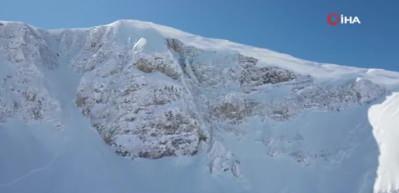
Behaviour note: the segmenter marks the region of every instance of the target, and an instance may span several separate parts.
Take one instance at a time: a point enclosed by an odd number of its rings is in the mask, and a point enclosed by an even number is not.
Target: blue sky
[[[0,20],[16,20],[26,22],[39,27],[46,28],[84,27],[109,23],[118,19],[135,19],[149,21],[174,27],[189,32],[209,37],[228,39],[237,42],[267,48],[309,60],[355,66],[375,68],[382,68],[399,71],[399,22],[398,18],[399,0],[304,0],[194,0],[66,0],[62,1],[52,0],[1,0],[0,9]],[[344,25],[333,27],[327,25],[326,18],[329,12],[339,12],[347,15],[358,16],[363,24],[360,25]]]

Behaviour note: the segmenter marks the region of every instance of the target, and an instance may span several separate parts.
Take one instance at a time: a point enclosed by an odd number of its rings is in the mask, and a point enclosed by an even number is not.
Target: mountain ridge
[[[306,61],[268,50],[238,44],[223,40],[207,39],[167,27],[140,21],[120,20],[107,25],[81,29],[43,30],[20,23],[0,22],[0,59],[3,63],[0,73],[0,125],[1,129],[0,142],[14,144],[9,151],[4,144],[0,151],[9,153],[9,158],[0,160],[0,167],[19,163],[0,176],[0,189],[5,186],[5,192],[28,192],[32,189],[46,189],[40,192],[70,192],[71,188],[62,186],[62,181],[54,181],[58,186],[35,186],[51,178],[67,174],[67,179],[78,187],[80,192],[86,192],[90,190],[86,183],[95,184],[99,181],[112,181],[115,176],[126,189],[107,183],[97,192],[111,192],[116,189],[126,192],[136,191],[145,192],[195,192],[262,192],[266,189],[271,192],[371,192],[377,175],[380,143],[386,143],[377,135],[373,136],[374,122],[369,121],[368,112],[371,107],[383,101],[399,88],[399,73],[375,69],[365,69]],[[21,178],[29,181],[38,181],[29,186],[15,187],[6,182],[24,182],[11,177],[21,172],[24,161],[19,157],[25,157],[25,165],[37,163],[52,163],[48,166],[50,174],[39,174],[39,179]],[[166,175],[152,172],[156,170],[179,171],[197,189],[191,189],[179,183],[179,174],[169,180],[176,190],[161,183],[158,190],[150,185],[152,177],[162,182]],[[397,191],[386,186],[387,176],[374,192]],[[81,162],[90,172],[80,173],[79,165],[69,163]],[[29,144],[40,144],[27,148],[21,141],[20,137],[26,138]],[[43,158],[26,153],[25,149],[45,155]],[[99,172],[106,172],[111,174],[93,178]],[[140,182],[130,186],[130,177]],[[75,174],[83,174],[79,181],[74,180]],[[380,162],[388,165],[396,160],[389,158],[388,162]],[[308,181],[316,181],[325,185],[319,186]],[[210,187],[205,191],[202,182]],[[38,171],[33,166],[27,171]],[[117,158],[130,158],[121,162]],[[143,176],[147,176],[144,181],[139,178]],[[271,179],[264,183],[263,178]]]
[[[130,19],[120,19],[122,20],[117,20],[108,24],[91,27],[64,28],[54,29],[48,29],[38,28],[32,25],[27,24],[23,22],[0,20],[1,23],[15,23],[21,25],[26,25],[34,29],[39,30],[58,33],[57,32],[73,30],[83,31],[95,28],[107,26],[113,28],[122,25],[131,25],[139,28],[148,29],[153,29],[157,30],[166,37],[176,38],[179,37],[183,40],[191,40],[186,42],[187,45],[191,45],[200,48],[224,49],[228,48],[241,53],[248,53],[242,50],[249,49],[248,56],[263,58],[258,56],[272,56],[279,59],[282,58],[288,59],[295,62],[304,63],[311,65],[315,65],[316,68],[321,66],[327,69],[332,68],[342,68],[341,70],[349,72],[368,73],[372,74],[377,72],[379,76],[385,75],[389,78],[395,78],[399,77],[399,72],[386,70],[377,68],[366,68],[349,66],[329,63],[320,63],[309,60],[301,59],[291,55],[280,52],[273,51],[265,48],[261,48],[233,42],[228,40],[215,38],[209,38],[179,30],[171,27],[150,22]],[[255,55],[250,53],[256,53]]]

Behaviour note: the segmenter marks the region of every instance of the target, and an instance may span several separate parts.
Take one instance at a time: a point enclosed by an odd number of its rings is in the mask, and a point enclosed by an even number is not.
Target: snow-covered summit
[[[160,35],[161,39],[168,38],[178,39],[187,45],[206,50],[218,50],[236,52],[240,53],[244,55],[256,58],[260,61],[267,64],[277,64],[295,71],[307,73],[323,78],[335,77],[340,75],[355,74],[360,74],[364,76],[377,79],[376,74],[377,72],[379,78],[378,82],[384,82],[384,80],[396,79],[399,77],[399,73],[386,71],[379,69],[366,69],[354,67],[343,66],[334,64],[320,63],[301,59],[282,53],[277,52],[263,48],[259,48],[232,42],[228,40],[208,38],[186,32],[173,28],[149,22],[134,20],[118,20],[109,24],[90,28],[82,28],[62,29],[46,30],[50,33],[61,33],[65,31],[86,31],[101,28],[107,28],[115,32],[119,32],[117,37],[125,41],[133,41],[132,33],[137,32],[136,36],[141,33],[145,33],[145,36],[149,38],[158,47],[162,47],[163,42],[157,42]],[[0,21],[4,25],[16,25],[28,27],[35,30],[43,31],[43,30],[29,25],[22,22],[6,21]],[[138,40],[144,37],[134,37]]]
[[[21,23],[0,21],[0,146],[0,153],[12,152],[6,159],[0,159],[0,170],[8,171],[0,176],[0,192],[21,192],[35,190],[42,192],[71,192],[71,188],[63,187],[61,181],[52,181],[57,185],[43,187],[39,185],[47,180],[72,171],[66,178],[72,181],[78,192],[87,192],[91,188],[86,184],[118,178],[117,183],[105,184],[97,192],[133,192],[324,192],[372,192],[397,191],[396,174],[379,178],[378,185],[374,185],[377,169],[381,177],[388,166],[378,165],[379,149],[386,155],[390,148],[382,148],[377,144],[384,144],[379,134],[374,137],[368,111],[369,107],[384,100],[386,96],[399,89],[399,73],[376,69],[366,69],[313,62],[299,59],[288,55],[222,40],[205,38],[153,23],[130,20],[120,20],[107,25],[89,28],[45,30]],[[166,177],[171,184],[178,184],[170,188],[168,183],[160,184],[158,190],[150,184],[153,179],[161,181]],[[26,154],[27,145],[16,142],[26,138],[30,151],[43,156]],[[158,170],[178,172],[171,177],[158,172]],[[79,162],[91,172],[82,172],[75,163]],[[184,176],[190,187],[180,184],[180,174]],[[132,183],[127,179],[135,179],[142,183]],[[381,162],[391,164],[397,160],[389,160]],[[119,189],[118,184],[123,184],[126,188]],[[391,139],[387,145],[395,146]],[[9,142],[12,146],[1,146]],[[130,158],[121,161],[117,158]],[[114,170],[106,169],[111,165]],[[10,167],[14,162],[19,164]]]

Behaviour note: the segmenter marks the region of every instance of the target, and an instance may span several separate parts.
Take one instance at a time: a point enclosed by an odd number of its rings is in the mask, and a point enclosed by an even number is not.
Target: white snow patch
[[[134,44],[133,49],[133,53],[135,54],[139,53],[143,51],[144,47],[147,43],[147,40],[144,38],[142,37]]]

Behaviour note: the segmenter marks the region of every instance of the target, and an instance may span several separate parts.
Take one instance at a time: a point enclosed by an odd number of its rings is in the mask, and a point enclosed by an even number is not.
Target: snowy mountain
[[[153,23],[129,20],[121,20],[107,25],[81,29],[43,30],[18,22],[0,21],[0,193],[85,193],[89,192],[104,193],[169,193],[220,193],[224,192],[279,193],[399,193],[399,127],[399,73],[376,69],[365,69],[313,62],[268,50],[238,44],[223,40],[205,38]]]

